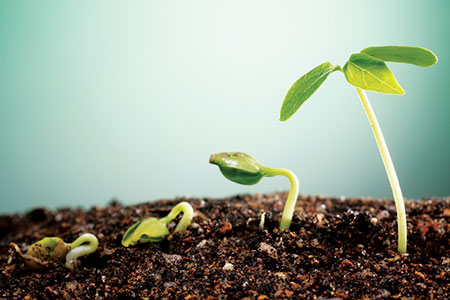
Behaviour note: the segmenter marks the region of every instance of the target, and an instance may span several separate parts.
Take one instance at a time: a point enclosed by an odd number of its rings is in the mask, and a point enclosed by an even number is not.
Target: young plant
[[[283,212],[280,227],[281,232],[282,230],[289,229],[295,208],[295,205],[297,200],[299,188],[298,180],[294,173],[286,169],[275,169],[263,166],[258,161],[248,154],[237,152],[228,152],[226,153],[212,154],[209,161],[210,163],[218,165],[221,172],[228,180],[245,185],[253,185],[259,182],[264,177],[271,177],[279,175],[285,176],[289,179],[291,186]]]
[[[12,243],[12,245],[17,253],[24,259],[25,263],[30,269],[35,270],[41,269],[47,265],[47,262],[61,262],[66,259],[65,265],[68,269],[73,270],[78,257],[93,253],[98,247],[98,240],[93,234],[87,233],[77,238],[72,244],[66,243],[59,237],[47,237],[31,245],[25,254],[22,253],[16,244]]]
[[[69,245],[71,250],[67,253],[65,266],[69,269],[73,271],[76,264],[78,258],[82,256],[87,255],[96,251],[98,247],[98,239],[93,234],[87,233],[82,235]]]
[[[347,81],[355,87],[371,126],[382,158],[395,200],[398,224],[398,252],[402,254],[407,252],[407,233],[405,207],[403,198],[396,172],[380,127],[370,103],[364,90],[390,94],[405,94],[384,61],[407,63],[423,67],[433,66],[437,61],[437,57],[429,50],[418,47],[394,46],[387,46],[383,47],[369,47],[356,54],[352,54],[342,69],[339,65],[334,66],[328,62],[321,64],[298,79],[288,91],[281,108],[280,115],[280,121],[287,121],[300,107],[321,85],[332,72],[337,71],[343,72]]]
[[[193,218],[193,208],[188,202],[181,202],[172,209],[166,217],[159,219],[153,217],[147,218],[136,223],[129,228],[125,233],[122,240],[122,246],[127,247],[140,243],[159,242],[166,238],[169,232],[167,225],[182,212],[183,216],[175,228],[175,232],[184,232]]]

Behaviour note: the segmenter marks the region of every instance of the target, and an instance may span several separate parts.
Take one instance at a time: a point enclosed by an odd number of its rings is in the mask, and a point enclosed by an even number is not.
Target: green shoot
[[[275,169],[263,166],[255,159],[248,154],[237,152],[229,152],[227,153],[212,154],[210,158],[210,163],[218,165],[220,170],[224,176],[231,181],[245,185],[252,185],[257,183],[264,177],[271,177],[279,175],[285,176],[289,179],[291,186],[284,209],[280,225],[280,230],[289,229],[295,208],[296,201],[298,196],[299,186],[298,180],[294,173],[286,169]]]
[[[136,223],[129,228],[125,233],[122,240],[122,246],[127,247],[140,243],[159,242],[165,239],[169,232],[167,225],[182,212],[183,216],[175,229],[175,232],[184,232],[190,223],[193,217],[193,208],[188,202],[181,202],[172,209],[166,217],[159,219],[153,217],[147,218]]]
[[[77,238],[75,241],[70,244],[71,250],[67,253],[65,266],[69,269],[73,271],[78,258],[82,256],[90,254],[96,251],[98,247],[98,240],[94,234],[86,233]]]
[[[98,239],[92,234],[88,233],[82,235],[71,244],[65,243],[60,237],[46,237],[35,243],[30,246],[25,254],[22,254],[19,248],[13,242],[12,244],[16,252],[24,259],[25,263],[30,269],[35,270],[41,269],[47,265],[47,262],[62,262],[65,257],[66,261],[65,266],[71,270],[74,270],[74,266],[77,258],[81,256],[89,254],[97,250],[98,244]],[[87,242],[87,245],[83,244]]]
[[[283,102],[280,113],[280,121],[287,121],[300,107],[320,86],[331,73],[335,71],[343,72],[347,81],[355,87],[359,96],[372,128],[390,183],[396,205],[398,226],[398,252],[402,254],[407,252],[407,232],[405,206],[398,178],[379,124],[364,90],[390,94],[405,94],[403,90],[385,63],[387,61],[413,64],[422,67],[427,67],[436,64],[438,58],[429,50],[418,47],[392,46],[383,47],[369,47],[351,56],[342,69],[339,65],[334,66],[328,62],[320,65],[298,79],[289,90]]]

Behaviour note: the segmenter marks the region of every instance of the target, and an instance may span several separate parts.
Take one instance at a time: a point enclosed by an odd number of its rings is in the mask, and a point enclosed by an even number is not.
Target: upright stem
[[[289,229],[295,209],[296,202],[298,197],[299,187],[299,183],[297,178],[294,173],[287,169],[274,169],[265,167],[264,170],[266,174],[264,175],[269,176],[282,175],[287,177],[289,179],[291,187],[285,204],[279,229],[282,231],[286,229]]]
[[[393,164],[385,141],[380,127],[370,103],[364,91],[361,88],[355,87],[362,102],[363,106],[368,118],[378,146],[393,193],[396,207],[398,224],[398,251],[401,255],[407,252],[407,230],[406,219],[405,206],[400,186],[395,169]]]

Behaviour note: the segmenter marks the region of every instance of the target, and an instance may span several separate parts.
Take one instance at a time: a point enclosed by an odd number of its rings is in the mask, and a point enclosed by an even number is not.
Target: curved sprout
[[[167,224],[174,219],[182,212],[183,212],[183,216],[180,221],[177,225],[175,229],[175,232],[184,232],[192,220],[194,212],[192,207],[189,203],[185,201],[178,204],[171,210],[167,216],[161,219],[160,220],[166,224]]]
[[[186,202],[182,202],[173,207],[173,208],[166,217],[159,219],[152,217],[142,220],[132,225],[125,233],[122,240],[122,246],[127,247],[142,243],[155,242],[160,242],[170,233],[166,225],[174,219],[182,212],[183,216],[175,228],[175,232],[184,232],[192,220],[194,212],[192,206]]]
[[[78,257],[92,253],[98,248],[98,239],[92,234],[88,233],[82,235],[70,244],[64,242],[60,237],[46,237],[31,245],[25,254],[22,253],[16,244],[12,243],[13,248],[24,260],[26,265],[33,270],[38,270],[48,266],[48,262],[62,262],[65,257],[66,261],[65,266],[71,270],[74,270],[74,264]]]
[[[77,258],[82,256],[87,255],[96,251],[98,247],[98,240],[94,234],[86,233],[77,238],[75,241],[71,243],[71,250],[67,253],[65,266],[69,269],[73,271]]]
[[[282,218],[280,224],[280,230],[282,231],[286,229],[289,229],[295,209],[296,202],[298,197],[299,189],[299,183],[297,178],[295,174],[291,171],[287,169],[277,169],[265,168],[267,177],[282,175],[288,178],[291,186],[283,211]]]
[[[280,225],[280,230],[289,229],[295,208],[296,201],[298,196],[299,186],[298,180],[295,174],[289,170],[285,169],[275,169],[263,166],[255,159],[251,156],[245,153],[235,152],[225,152],[227,153],[212,154],[210,158],[210,163],[218,165],[221,172],[226,178],[234,182],[245,185],[252,185],[257,183],[264,177],[270,177],[279,175],[283,175],[289,179],[291,186],[283,212],[282,219]]]

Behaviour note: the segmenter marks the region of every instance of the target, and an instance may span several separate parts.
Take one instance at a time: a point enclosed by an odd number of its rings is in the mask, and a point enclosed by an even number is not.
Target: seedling
[[[175,232],[184,232],[190,223],[193,217],[193,208],[188,202],[181,202],[172,209],[166,217],[159,219],[153,217],[147,218],[136,223],[129,228],[125,233],[122,240],[122,246],[127,247],[140,243],[159,242],[165,239],[169,232],[167,225],[182,212],[183,216],[175,229]]]
[[[98,247],[98,240],[93,234],[87,233],[77,238],[75,241],[70,244],[64,242],[60,237],[46,237],[30,246],[25,254],[22,253],[16,244],[12,243],[12,245],[17,253],[24,259],[26,265],[33,270],[38,270],[47,266],[47,262],[61,262],[65,259],[66,261],[65,266],[69,269],[73,271],[77,261],[77,258],[94,252]]]
[[[343,72],[347,81],[355,87],[368,118],[376,140],[386,171],[392,189],[397,211],[398,229],[398,252],[402,254],[407,252],[407,234],[405,206],[397,175],[380,127],[370,103],[364,90],[390,94],[401,94],[405,93],[385,63],[387,61],[413,64],[422,67],[427,67],[436,64],[438,58],[429,50],[418,47],[392,46],[383,47],[369,47],[356,54],[352,54],[342,69],[339,65],[334,66],[328,62],[321,64],[298,79],[288,91],[281,108],[280,115],[280,121],[287,121],[300,107],[321,85],[332,72],[337,71]]]
[[[86,233],[77,238],[74,242],[70,244],[71,250],[67,253],[66,257],[66,261],[65,265],[68,269],[73,270],[78,258],[82,256],[87,255],[94,252],[98,247],[98,241],[96,237],[92,234]]]
[[[295,208],[295,205],[297,200],[299,188],[298,180],[294,173],[286,169],[275,169],[263,166],[258,161],[248,154],[237,152],[229,152],[211,155],[209,162],[218,165],[221,172],[226,178],[234,182],[245,185],[253,185],[259,182],[264,177],[271,177],[279,175],[285,176],[289,179],[291,186],[283,212],[280,227],[281,232],[282,230],[289,229]]]

